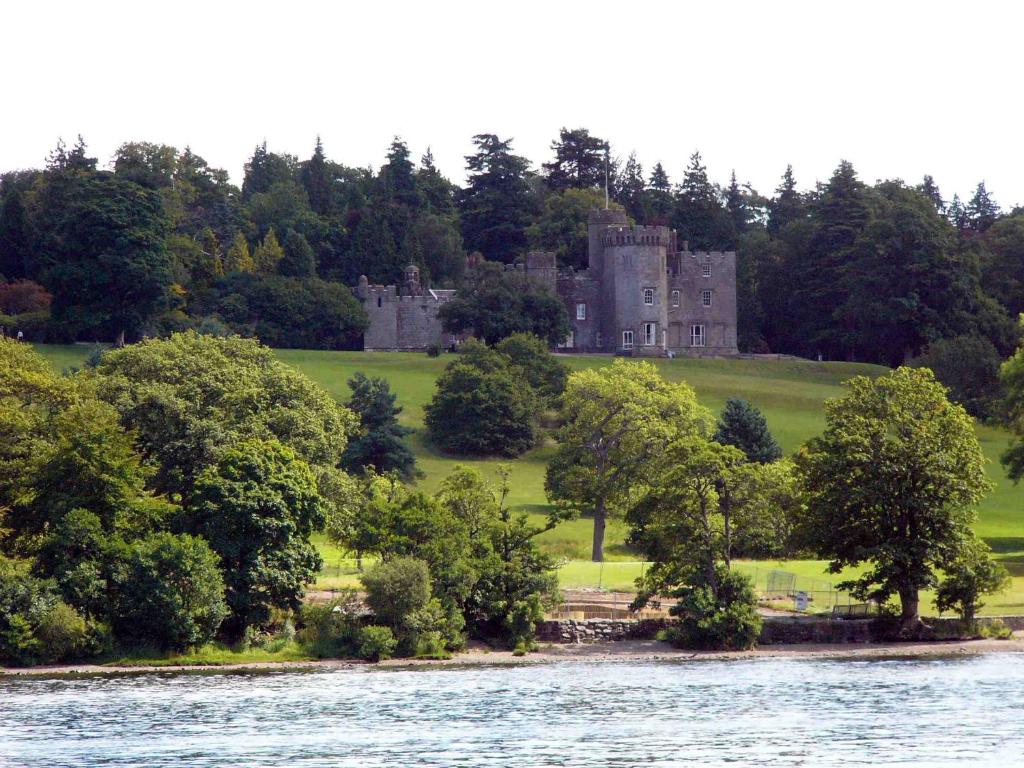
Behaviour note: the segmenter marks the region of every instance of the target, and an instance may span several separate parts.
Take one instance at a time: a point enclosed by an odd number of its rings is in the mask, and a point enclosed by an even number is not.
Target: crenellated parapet
[[[624,246],[662,246],[668,248],[672,243],[672,233],[668,227],[660,226],[639,226],[613,227],[608,227],[601,232],[601,245],[606,248]]]

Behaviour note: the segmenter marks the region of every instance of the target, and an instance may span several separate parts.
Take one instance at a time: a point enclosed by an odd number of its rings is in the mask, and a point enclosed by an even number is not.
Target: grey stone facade
[[[588,269],[579,272],[558,270],[553,253],[531,252],[522,263],[507,267],[527,279],[542,282],[558,294],[565,303],[574,332],[561,347],[565,351],[600,352],[639,356],[664,356],[668,354],[722,356],[737,354],[736,254],[732,252],[690,252],[685,244],[679,250],[674,230],[659,226],[630,226],[624,212],[614,210],[593,211],[588,224]],[[355,291],[369,315],[370,325],[364,336],[364,350],[422,350],[434,342],[447,346],[456,340],[444,332],[438,317],[439,307],[453,298],[455,291],[423,289],[417,267],[408,266],[402,286],[373,286],[362,277]]]

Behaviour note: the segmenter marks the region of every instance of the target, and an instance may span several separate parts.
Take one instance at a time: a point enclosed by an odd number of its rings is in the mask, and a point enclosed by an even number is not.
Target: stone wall
[[[764,619],[759,645],[796,644],[831,644],[866,643],[883,639],[875,635],[880,628],[873,619],[841,620],[806,617],[768,617]],[[676,619],[588,619],[584,620],[549,620],[538,623],[536,634],[537,639],[544,642],[561,643],[588,643],[642,639],[653,639],[659,631],[672,625]],[[928,624],[934,629],[934,639],[959,636],[960,622],[953,618],[928,618]],[[982,627],[998,620],[1013,631],[1024,631],[1024,616],[1004,616],[1000,617],[978,617],[977,624]]]

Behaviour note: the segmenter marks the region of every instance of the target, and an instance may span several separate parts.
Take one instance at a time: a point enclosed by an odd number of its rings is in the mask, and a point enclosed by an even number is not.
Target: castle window
[[[711,278],[711,265],[708,261],[702,264],[702,276],[705,278]]]
[[[634,335],[632,330],[627,330],[622,332],[622,349],[632,349],[634,342]]]
[[[673,307],[680,307],[680,290],[673,290],[671,294],[671,302]]]
[[[649,322],[643,324],[643,342],[645,346],[655,346],[657,337],[656,330],[656,324]]]
[[[690,336],[691,347],[705,347],[705,325],[691,325]]]
[[[702,306],[706,307],[710,307],[712,304],[712,290],[703,290],[701,296]]]
[[[377,299],[377,306],[380,307],[382,306],[382,297],[378,296]]]
[[[652,306],[654,303],[654,288],[643,288],[643,301],[645,305]]]
[[[586,320],[586,303],[577,303],[576,308],[576,320]]]
[[[595,335],[595,347],[599,349],[603,346],[603,341],[602,334],[598,331]]]

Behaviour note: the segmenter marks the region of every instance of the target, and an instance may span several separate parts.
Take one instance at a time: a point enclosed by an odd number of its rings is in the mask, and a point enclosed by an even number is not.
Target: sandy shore
[[[518,657],[507,651],[490,650],[484,647],[474,647],[447,660],[424,660],[394,659],[374,665],[379,668],[454,667],[473,665],[515,665],[553,663],[569,661],[595,663],[623,661],[691,661],[728,659],[801,658],[870,659],[958,656],[989,653],[1024,653],[1024,636],[1007,640],[979,640],[921,643],[844,644],[802,644],[763,646],[752,651],[736,652],[697,652],[680,650],[655,640],[645,640],[575,645],[543,644],[538,652]],[[272,662],[200,666],[118,666],[87,664],[42,666],[29,668],[0,668],[0,676],[44,676],[186,672],[223,673],[251,671],[262,672],[366,668],[367,663],[349,660],[318,660],[320,661]]]

